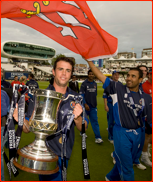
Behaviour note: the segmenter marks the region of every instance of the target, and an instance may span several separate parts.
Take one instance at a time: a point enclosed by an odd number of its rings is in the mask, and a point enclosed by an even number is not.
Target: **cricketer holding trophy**
[[[83,110],[82,106],[78,103],[74,101],[73,96],[79,96],[78,93],[77,93],[73,91],[68,87],[67,86],[73,72],[74,68],[74,62],[70,59],[66,57],[60,57],[55,61],[53,71],[52,70],[54,77],[54,81],[53,85],[49,85],[47,89],[48,90],[56,91],[57,92],[63,94],[66,99],[59,102],[57,112],[57,131],[58,134],[49,136],[47,137],[46,142],[47,146],[58,156],[58,161],[59,171],[53,174],[46,175],[42,174],[39,174],[39,180],[42,181],[60,181],[64,180],[63,177],[63,171],[64,171],[63,167],[67,168],[68,164],[68,161],[70,158],[74,142],[74,127],[76,124],[77,130],[82,131]],[[70,128],[66,135],[62,135],[59,131],[60,131],[64,128],[66,124],[68,119],[72,116],[73,113],[74,117],[72,123],[69,127]],[[30,132],[29,131],[29,122],[30,118],[26,118],[25,120],[24,118],[23,131],[26,133]],[[13,116],[16,121],[18,121],[18,111],[19,110],[15,109]],[[87,128],[88,120],[86,114],[85,117],[84,123],[85,129]],[[66,138],[66,144],[62,147],[64,143],[63,140],[64,142],[63,136],[67,137]],[[65,156],[64,167],[62,162],[63,158],[63,154]],[[66,181],[66,176],[65,179]]]

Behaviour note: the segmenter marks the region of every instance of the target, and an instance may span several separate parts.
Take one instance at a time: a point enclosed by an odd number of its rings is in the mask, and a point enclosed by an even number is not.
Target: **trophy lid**
[[[50,98],[62,99],[66,98],[64,96],[64,94],[51,90],[41,89],[34,89],[29,92],[33,95],[40,96],[42,96]]]

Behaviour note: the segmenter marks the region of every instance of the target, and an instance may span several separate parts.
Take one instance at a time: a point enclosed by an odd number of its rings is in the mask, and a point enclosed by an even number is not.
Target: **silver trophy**
[[[45,141],[46,137],[56,132],[57,127],[58,127],[56,118],[57,110],[60,100],[64,99],[64,98],[63,94],[50,90],[36,89],[32,91],[32,92],[34,96],[34,109],[32,115],[32,116],[29,122],[30,126],[30,131],[34,133],[35,134],[35,138],[34,142],[22,148],[17,151],[18,156],[19,157],[14,159],[14,165],[18,168],[27,172],[31,172],[31,173],[47,175],[48,174],[53,174],[57,172],[58,172],[59,168],[57,163],[58,161],[58,156],[52,151],[48,148],[46,146]]]

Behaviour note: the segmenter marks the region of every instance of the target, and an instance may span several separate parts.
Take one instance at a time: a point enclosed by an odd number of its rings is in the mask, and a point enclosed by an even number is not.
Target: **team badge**
[[[142,106],[142,100],[140,98],[139,102]]]
[[[73,100],[70,104],[70,105],[73,110],[76,104]]]

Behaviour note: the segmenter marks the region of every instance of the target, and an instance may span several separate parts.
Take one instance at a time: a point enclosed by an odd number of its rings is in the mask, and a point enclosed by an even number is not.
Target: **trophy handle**
[[[80,95],[76,96],[72,94],[67,94],[69,95],[65,98],[61,100],[65,101],[69,99],[68,98],[72,97],[74,100],[75,102],[76,100],[78,104],[80,101],[80,105],[82,100],[83,100],[83,97]]]
[[[72,94],[68,94],[68,96],[66,98],[62,99],[62,101],[67,102],[70,97],[77,103],[79,103],[82,107],[81,102],[83,99],[84,98],[80,95],[76,96]],[[62,129],[54,133],[47,137],[47,138],[52,136],[55,135],[56,135],[62,132],[68,124],[70,121],[74,119],[74,114],[72,114],[72,115],[68,121],[67,122]]]

